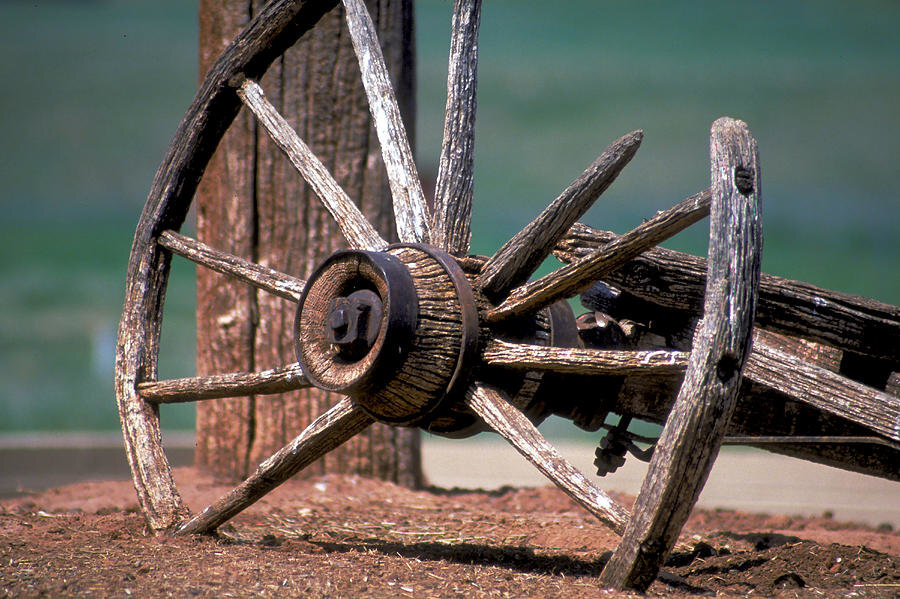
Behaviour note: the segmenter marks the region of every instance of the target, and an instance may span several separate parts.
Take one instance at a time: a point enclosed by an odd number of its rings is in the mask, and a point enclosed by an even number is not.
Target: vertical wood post
[[[743,367],[750,350],[759,283],[762,240],[760,213],[761,190],[757,146],[744,122],[723,118],[713,124],[710,137],[711,177],[710,244],[703,317],[696,331],[685,377],[656,448],[623,538],[601,575],[601,582],[607,586],[645,591],[653,581],[676,540],[700,493],[714,462],[735,406]]]
[[[344,245],[337,224],[247,110],[242,110],[216,152],[198,192],[198,238],[212,246],[304,279],[326,256]],[[341,7],[326,14],[318,24],[271,66],[260,83],[272,103],[307,143],[385,239],[395,238],[391,200],[377,138],[370,123],[369,110]],[[197,270],[198,374],[261,370],[294,361],[292,337],[295,304],[229,280],[205,269]],[[196,462],[222,479],[241,479],[261,461],[278,450],[339,399],[336,395],[309,389],[273,396],[243,398],[198,404]],[[303,472],[314,474],[329,472],[361,473],[411,486],[421,483],[418,432],[375,425]],[[406,124],[413,125],[413,97],[412,0],[371,0],[367,3],[376,26]],[[263,4],[257,0],[201,0],[199,7],[200,71],[204,73],[220,52]]]

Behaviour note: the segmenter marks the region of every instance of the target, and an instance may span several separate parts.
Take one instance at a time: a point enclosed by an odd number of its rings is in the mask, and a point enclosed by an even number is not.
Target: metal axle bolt
[[[328,341],[337,347],[339,355],[347,359],[355,360],[364,357],[377,339],[381,326],[383,307],[380,297],[371,290],[357,290],[346,297],[335,297],[330,301],[326,333]]]

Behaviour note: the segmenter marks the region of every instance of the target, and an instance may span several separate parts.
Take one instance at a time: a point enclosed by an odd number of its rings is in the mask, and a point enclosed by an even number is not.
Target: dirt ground
[[[0,503],[0,597],[71,596],[126,597],[269,597],[608,597],[616,594],[601,588],[598,577],[618,538],[554,488],[510,488],[492,492],[434,488],[418,492],[359,477],[328,476],[290,482],[224,527],[217,537],[172,538],[150,536],[138,511],[130,482],[82,483]],[[900,534],[886,526],[875,528],[838,522],[826,515],[812,518],[697,510],[687,524],[673,554],[648,594],[677,597],[690,595],[820,597],[900,597]],[[176,470],[176,479],[189,505],[197,511],[228,488],[189,468]],[[630,497],[617,497],[630,506]]]

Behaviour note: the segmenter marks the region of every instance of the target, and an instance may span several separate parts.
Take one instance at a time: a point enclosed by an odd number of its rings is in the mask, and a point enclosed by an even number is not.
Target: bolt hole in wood
[[[737,166],[734,171],[735,186],[742,195],[746,196],[753,192],[754,187],[753,184],[754,172],[751,167]]]
[[[718,362],[716,368],[716,373],[717,377],[722,383],[726,383],[736,375],[740,366],[740,362],[737,357],[732,354],[725,354]]]

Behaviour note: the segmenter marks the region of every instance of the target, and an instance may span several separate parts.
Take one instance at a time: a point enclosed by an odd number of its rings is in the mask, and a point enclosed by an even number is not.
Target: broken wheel
[[[387,243],[270,103],[258,83],[270,63],[312,27],[335,3],[275,1],[266,6],[219,58],[203,82],[157,174],[137,228],[129,262],[125,304],[120,326],[115,384],[127,451],[141,508],[153,530],[181,534],[210,532],[297,472],[375,422],[413,427],[456,438],[494,429],[571,498],[624,537],[602,576],[608,585],[644,588],[651,582],[692,507],[719,448],[734,407],[751,337],[758,292],[761,245],[759,164],[755,142],[742,122],[720,118],[711,130],[711,187],[544,277],[528,282],[531,275],[635,154],[643,136],[639,130],[616,140],[538,216],[491,257],[468,256],[479,0],[455,1],[446,125],[433,212],[426,203],[371,20],[361,0],[344,0],[343,4],[389,178],[400,244]],[[251,111],[335,218],[349,247],[332,255],[305,281],[209,247],[179,233],[207,162],[242,105]],[[157,381],[157,353],[167,277],[173,253],[298,304],[293,337],[298,362],[261,371]],[[161,404],[281,392],[311,386],[347,394],[286,446],[266,460],[242,484],[197,515],[189,514],[176,488],[161,442],[159,411]],[[534,426],[557,408],[540,390],[567,376],[684,376],[632,516],[561,457]],[[702,317],[689,352],[666,349],[585,349],[578,341],[575,319],[564,301],[706,215],[710,215],[710,243]]]

